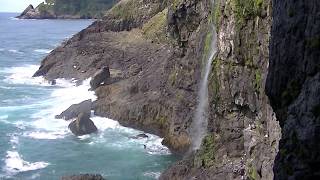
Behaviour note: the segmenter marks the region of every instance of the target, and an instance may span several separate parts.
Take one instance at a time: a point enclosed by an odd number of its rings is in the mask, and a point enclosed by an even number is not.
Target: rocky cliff
[[[319,18],[320,6],[320,2],[316,0],[302,1],[282,0],[284,1],[273,1],[273,16],[274,20],[271,33],[270,56],[270,65],[267,83],[267,92],[271,102],[272,106],[275,110],[282,129],[282,137],[279,147],[279,152],[276,159],[274,169],[276,179],[320,179],[320,146],[319,142],[320,126],[320,47],[320,23]]]
[[[58,78],[75,78],[80,81],[93,76],[96,71],[106,66],[110,68],[111,79],[105,84],[95,89],[98,99],[94,104],[95,114],[119,120],[121,124],[154,133],[164,137],[163,143],[175,152],[184,154],[185,158],[174,165],[162,174],[161,179],[286,179],[290,177],[298,178],[309,173],[310,177],[316,177],[316,171],[319,160],[319,146],[316,142],[319,123],[319,87],[319,44],[317,15],[319,4],[315,1],[294,3],[289,0],[273,3],[269,0],[217,0],[213,2],[208,0],[123,0],[106,13],[103,19],[95,22],[56,49],[43,60],[35,76],[44,76],[50,80]],[[213,23],[216,27],[218,52],[214,59],[210,76],[209,95],[208,134],[204,139],[198,152],[188,153],[191,138],[189,132],[197,102],[197,93],[205,59],[207,58],[213,34],[210,27]],[[278,146],[282,131],[283,135],[278,154]],[[269,53],[269,40],[272,35],[271,45]],[[266,83],[269,101],[265,91]],[[282,50],[291,47],[287,52]]]
[[[280,128],[264,90],[268,69],[269,49],[269,43],[271,24],[271,2],[267,0],[263,1],[249,0],[216,0],[208,20],[213,19],[217,29],[217,39],[218,53],[216,57],[213,61],[209,90],[210,96],[210,109],[208,135],[204,140],[201,148],[199,151],[173,166],[162,175],[162,179],[274,179],[272,171],[274,159],[277,153],[278,143],[280,136]]]
[[[99,18],[103,17],[105,12],[113,6],[119,0],[76,0],[78,1],[70,0],[46,0],[41,3],[35,8],[31,4],[16,18],[25,19],[82,19]]]

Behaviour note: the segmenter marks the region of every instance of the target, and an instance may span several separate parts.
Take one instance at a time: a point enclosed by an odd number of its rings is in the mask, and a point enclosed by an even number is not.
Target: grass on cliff
[[[166,34],[167,34],[167,18],[168,10],[167,8],[153,17],[142,27],[142,34],[148,39],[150,39],[156,42],[161,43],[167,42],[168,38]]]
[[[194,163],[196,167],[208,167],[213,166],[215,161],[214,150],[214,139],[213,135],[208,135],[203,139],[202,144],[200,149],[196,154],[196,156],[194,160]]]
[[[115,19],[123,20],[127,21],[142,20],[143,17],[154,12],[155,9],[154,8],[150,3],[147,7],[144,1],[130,0],[121,0],[119,3],[114,6],[111,10],[107,12],[107,16],[109,17],[113,17]]]
[[[262,10],[263,6],[263,0],[231,0],[231,4],[232,8],[236,15],[237,23],[240,25],[244,24],[246,20],[261,15]]]

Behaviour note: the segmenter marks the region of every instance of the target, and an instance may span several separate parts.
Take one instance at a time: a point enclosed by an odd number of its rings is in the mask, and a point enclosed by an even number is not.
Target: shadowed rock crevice
[[[282,128],[282,136],[279,147],[279,152],[275,161],[274,171],[275,175],[275,179],[320,179],[320,174],[319,166],[320,162],[320,147],[319,143],[320,125],[319,113],[320,91],[320,63],[319,59],[320,55],[320,40],[319,42],[320,26],[319,16],[320,8],[320,2],[316,0],[304,1],[282,0],[284,1],[273,1],[273,24],[271,33],[270,54],[270,65],[266,89],[272,105]]]

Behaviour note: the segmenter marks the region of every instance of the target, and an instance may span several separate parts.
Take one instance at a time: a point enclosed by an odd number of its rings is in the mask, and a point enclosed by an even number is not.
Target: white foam
[[[6,68],[0,70],[1,73],[5,73],[7,75],[5,79],[3,80],[7,83],[12,84],[22,84],[29,85],[48,86],[52,86],[49,82],[42,77],[32,77],[34,73],[38,70],[39,66],[35,65],[23,65],[25,66]],[[55,85],[53,86],[64,87],[70,87],[75,86],[75,83],[71,81],[63,79],[57,79]]]
[[[60,138],[62,136],[66,135],[68,131],[68,125],[70,122],[59,119],[55,119],[55,115],[59,114],[68,108],[73,104],[76,104],[89,99],[95,100],[96,98],[93,91],[88,91],[89,87],[90,78],[89,80],[84,81],[82,85],[76,87],[73,82],[62,80],[56,82],[65,87],[61,88],[58,88],[53,91],[50,96],[47,100],[42,102],[42,103],[46,105],[47,107],[41,110],[37,113],[32,116],[36,120],[30,123],[34,127],[43,130],[47,133],[46,136],[51,136],[56,138]],[[54,136],[58,134],[60,136]]]
[[[51,52],[53,50],[49,49],[37,49],[33,51],[39,53],[43,54],[47,54]]]
[[[11,49],[7,51],[9,51],[9,52],[17,54],[22,54],[23,52],[13,49]]]
[[[19,139],[17,135],[12,135],[10,141],[11,145],[14,146],[18,145],[19,143]]]
[[[161,172],[145,172],[143,175],[147,177],[150,177],[155,179],[159,179],[159,178],[161,174]]]
[[[88,99],[95,100],[97,99],[93,91],[87,91],[90,87],[90,79],[84,81],[82,85],[78,86],[75,85],[74,81],[69,81],[61,79],[57,79],[57,86],[63,87],[61,88],[54,89],[50,96],[39,104],[35,104],[42,109],[31,117],[36,120],[27,123],[38,130],[24,133],[23,136],[35,139],[54,139],[63,138],[70,133],[68,126],[69,122],[59,119],[53,118],[68,108],[73,104],[76,104]],[[98,135],[84,136],[79,137],[80,140],[90,140],[89,144],[103,144],[107,143],[108,146],[119,148],[134,148],[146,146],[146,150],[142,149],[143,150],[150,154],[168,155],[171,152],[166,147],[161,144],[162,139],[159,137],[154,135],[148,134],[149,138],[135,139],[130,137],[137,135],[144,132],[121,126],[118,121],[112,120],[111,119],[94,116],[91,118],[99,130]],[[6,73],[9,73],[13,83],[17,83],[38,84],[42,86],[43,78],[31,78],[32,74],[37,70],[38,66],[29,65],[27,66],[6,69]],[[108,139],[106,139],[105,134],[110,132],[119,135],[120,139],[112,142]]]
[[[108,129],[114,129],[112,130],[119,128],[121,128],[120,124],[118,124],[120,123],[111,119],[95,116],[91,118],[92,120],[99,130],[100,131],[104,131]]]
[[[6,120],[8,117],[8,115],[1,115],[0,118],[0,120]]]
[[[8,75],[4,81],[10,84],[21,84],[40,85],[44,85],[42,84],[50,85],[41,77],[32,77],[38,68],[38,66],[34,65],[25,65],[27,66],[18,67],[6,68],[0,71],[7,74],[9,74]]]
[[[68,133],[67,131],[55,132],[46,132],[36,131],[34,132],[27,132],[23,134],[24,137],[28,137],[34,139],[44,139],[49,140],[60,139],[64,138],[67,133]]]
[[[161,143],[163,139],[155,135],[149,134],[147,134],[148,138],[139,138],[141,139],[131,138],[131,137],[135,136],[144,132],[137,130],[134,129],[121,126],[118,122],[111,119],[95,116],[91,118],[94,123],[97,127],[98,129],[101,133],[97,140],[93,143],[89,143],[91,144],[95,144],[99,143],[104,144],[107,142],[104,139],[103,135],[109,131],[111,131],[115,133],[125,133],[123,134],[129,138],[129,139],[125,141],[120,141],[122,140],[117,141],[109,142],[108,146],[112,146],[118,148],[123,148],[142,147],[146,144],[146,151],[148,154],[155,155],[169,155],[171,154],[170,150]]]
[[[5,161],[5,165],[4,169],[10,174],[15,174],[19,172],[23,172],[41,169],[46,168],[49,164],[50,163],[42,162],[37,162],[31,163],[24,160],[22,158],[18,152],[16,151],[7,151],[7,153]]]

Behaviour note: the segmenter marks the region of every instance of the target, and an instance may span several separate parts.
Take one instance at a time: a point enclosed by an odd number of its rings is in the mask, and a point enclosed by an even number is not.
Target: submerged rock
[[[89,134],[96,132],[98,130],[96,126],[95,125],[92,120],[91,120],[89,115],[84,113],[81,113],[76,120],[70,123],[69,126],[68,126],[72,133],[78,136]]]
[[[92,90],[96,89],[97,88],[103,83],[105,84],[109,80],[111,76],[110,75],[109,67],[103,67],[102,69],[96,72],[92,78],[92,81],[91,79],[90,83]]]
[[[90,117],[92,104],[92,100],[91,99],[82,102],[78,104],[74,104],[70,106],[67,110],[63,111],[60,115],[56,115],[55,118],[57,119],[61,119],[68,120],[73,119],[78,117],[80,113],[83,113]]]
[[[139,139],[148,138],[149,136],[143,133],[139,134],[135,136],[130,137],[133,139]]]
[[[95,174],[81,174],[79,175],[65,176],[60,179],[62,180],[105,180],[101,175]]]

